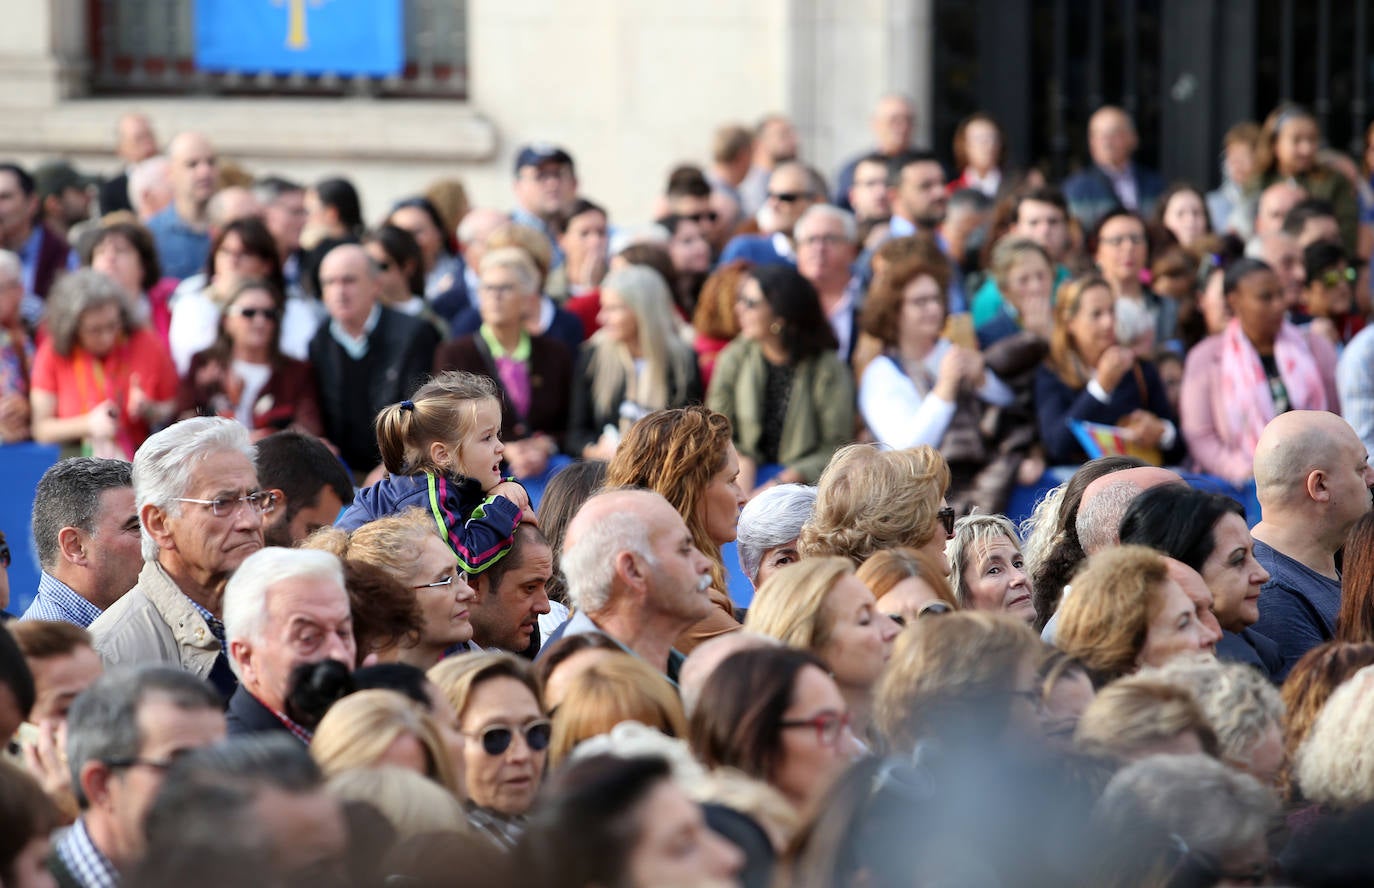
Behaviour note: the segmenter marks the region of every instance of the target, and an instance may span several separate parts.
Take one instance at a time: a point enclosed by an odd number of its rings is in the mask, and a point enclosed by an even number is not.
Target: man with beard
[[[258,476],[262,487],[277,496],[277,505],[264,522],[265,545],[292,548],[320,527],[332,525],[343,509],[353,501],[354,490],[347,471],[337,457],[318,439],[308,434],[285,430],[264,438],[255,445]]]

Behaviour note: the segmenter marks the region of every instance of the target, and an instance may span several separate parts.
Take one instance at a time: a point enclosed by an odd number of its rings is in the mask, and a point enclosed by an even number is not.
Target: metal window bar
[[[90,44],[94,60],[90,85],[93,93],[280,95],[465,98],[467,93],[467,0],[404,0],[405,32],[405,65],[400,75],[380,78],[264,71],[208,72],[195,68],[193,0],[88,0]]]

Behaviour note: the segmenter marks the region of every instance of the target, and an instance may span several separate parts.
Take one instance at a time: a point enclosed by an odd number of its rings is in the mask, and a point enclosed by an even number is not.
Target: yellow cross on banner
[[[306,26],[307,21],[306,8],[307,0],[286,0],[288,7],[288,29],[286,41],[286,46],[291,49],[298,50],[307,48],[309,44]]]

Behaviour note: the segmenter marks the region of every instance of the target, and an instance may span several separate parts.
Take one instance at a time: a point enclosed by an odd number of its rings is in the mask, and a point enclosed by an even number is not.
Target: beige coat
[[[181,669],[208,680],[221,647],[202,615],[156,561],[145,562],[136,585],[109,608],[89,627],[95,648],[107,667],[159,664]]]

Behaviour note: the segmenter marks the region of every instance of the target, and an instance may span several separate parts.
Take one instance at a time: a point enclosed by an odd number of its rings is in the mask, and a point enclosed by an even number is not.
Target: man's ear
[[[88,556],[85,548],[86,536],[77,527],[65,526],[58,533],[57,541],[58,545],[58,556],[60,560],[76,565],[84,567],[88,565]]]
[[[256,675],[251,660],[252,648],[250,643],[242,639],[234,639],[229,642],[226,654],[230,660],[238,665],[238,671],[241,681],[246,684],[250,682]]]
[[[627,588],[637,593],[641,593],[647,589],[649,581],[646,562],[641,556],[629,551],[622,551],[617,556],[615,562],[615,574]]]
[[[275,496],[274,513],[281,515],[287,513],[288,501],[285,491],[279,488],[269,488],[266,492]]]
[[[1313,469],[1308,474],[1306,480],[1306,488],[1307,494],[1314,502],[1325,503],[1330,501],[1331,495],[1326,473],[1320,469]]]
[[[152,503],[145,503],[140,510],[140,516],[141,524],[160,549],[175,549],[167,512]]]
[[[473,590],[476,597],[474,603],[480,605],[486,601],[488,592],[491,588],[490,580],[486,572],[483,572],[469,577],[468,584]]]
[[[103,762],[92,760],[84,763],[80,768],[78,776],[81,792],[85,796],[91,807],[98,807],[109,797],[109,784],[114,772]]]

